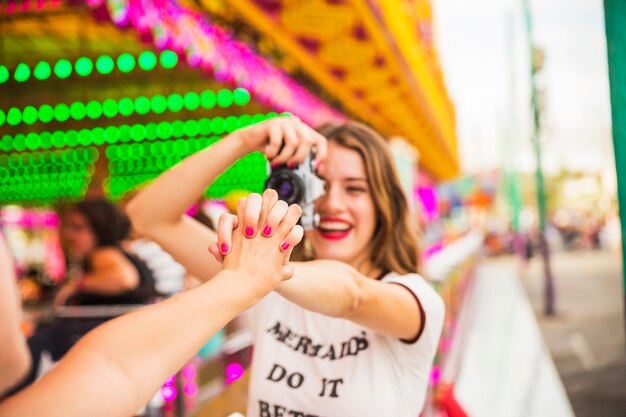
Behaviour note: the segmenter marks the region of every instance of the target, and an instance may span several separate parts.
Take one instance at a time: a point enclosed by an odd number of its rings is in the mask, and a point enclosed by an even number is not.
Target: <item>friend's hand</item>
[[[218,242],[211,244],[209,250],[223,266],[225,270],[236,270],[251,278],[258,285],[268,286],[263,291],[268,291],[272,289],[282,281],[290,278],[293,274],[293,267],[288,263],[294,246],[301,242],[304,232],[301,226],[296,224],[302,213],[301,207],[294,204],[289,206],[283,201],[278,199],[276,191],[269,189],[264,192],[263,196],[254,193],[239,201],[237,215],[223,214],[220,218],[218,224]]]
[[[298,117],[293,116],[289,117],[278,117],[246,127],[235,132],[252,151],[259,151],[265,154],[270,163],[275,166],[285,164],[293,168],[302,162],[310,152],[312,147],[316,146],[316,154],[315,159],[316,165],[323,161],[327,152],[327,139],[322,135],[304,123]]]

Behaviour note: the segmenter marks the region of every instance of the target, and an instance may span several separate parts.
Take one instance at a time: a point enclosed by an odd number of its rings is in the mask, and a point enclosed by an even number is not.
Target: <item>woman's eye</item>
[[[347,187],[346,191],[353,193],[360,193],[367,192],[367,189],[363,187]]]

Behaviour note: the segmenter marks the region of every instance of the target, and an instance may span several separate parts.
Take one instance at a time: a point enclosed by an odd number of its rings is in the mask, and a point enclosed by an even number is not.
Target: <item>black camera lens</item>
[[[300,203],[304,195],[304,184],[300,178],[290,170],[285,169],[283,170],[278,170],[273,172],[267,180],[265,186],[267,188],[273,189],[277,192],[279,199],[283,200],[289,204]]]
[[[284,180],[277,184],[276,190],[278,195],[280,199],[290,199],[293,195],[294,191],[294,187],[292,183],[288,180]]]

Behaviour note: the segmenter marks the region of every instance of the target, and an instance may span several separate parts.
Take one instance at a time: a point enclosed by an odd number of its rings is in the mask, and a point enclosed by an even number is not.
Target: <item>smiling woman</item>
[[[172,253],[190,272],[208,280],[231,258],[232,234],[241,229],[234,217],[225,217],[216,234],[183,216],[186,208],[231,164],[252,151],[262,151],[272,164],[294,166],[303,162],[315,145],[318,175],[325,181],[325,194],[314,203],[320,219],[319,226],[306,231],[307,249],[298,246],[292,257],[299,259],[292,279],[282,283],[248,312],[255,345],[248,399],[248,416],[301,415],[340,415],[412,417],[419,414],[424,404],[430,369],[443,325],[444,306],[440,297],[417,272],[418,251],[415,231],[410,224],[408,208],[385,139],[366,126],[352,122],[339,125],[327,125],[315,131],[296,118],[278,118],[234,132],[204,151],[190,157],[158,178],[129,204],[129,212],[136,228]],[[246,235],[271,235],[281,224],[272,216],[242,225]],[[204,256],[207,244],[216,261],[208,265]],[[280,247],[291,254],[294,239],[287,239]],[[265,190],[263,200],[278,199],[274,190]],[[279,200],[275,205],[285,212],[287,204]],[[173,204],[159,204],[164,198]]]

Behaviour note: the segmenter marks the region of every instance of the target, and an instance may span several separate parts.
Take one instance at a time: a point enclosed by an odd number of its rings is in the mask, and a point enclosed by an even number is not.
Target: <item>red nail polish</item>
[[[285,251],[291,246],[286,242],[284,243],[280,246],[283,251]]]
[[[275,162],[272,162],[271,164],[272,168],[275,168],[279,166],[279,164]]]
[[[251,227],[249,226],[245,228],[244,232],[247,237],[251,237],[253,236],[255,232],[253,227]]]
[[[294,162],[290,162],[287,164],[288,168],[292,169],[296,167],[296,164]]]
[[[229,246],[225,243],[222,243],[220,246],[220,250],[222,254],[226,254],[229,250]]]
[[[263,235],[265,236],[269,236],[271,234],[272,230],[273,229],[269,226],[265,226],[262,232]]]

